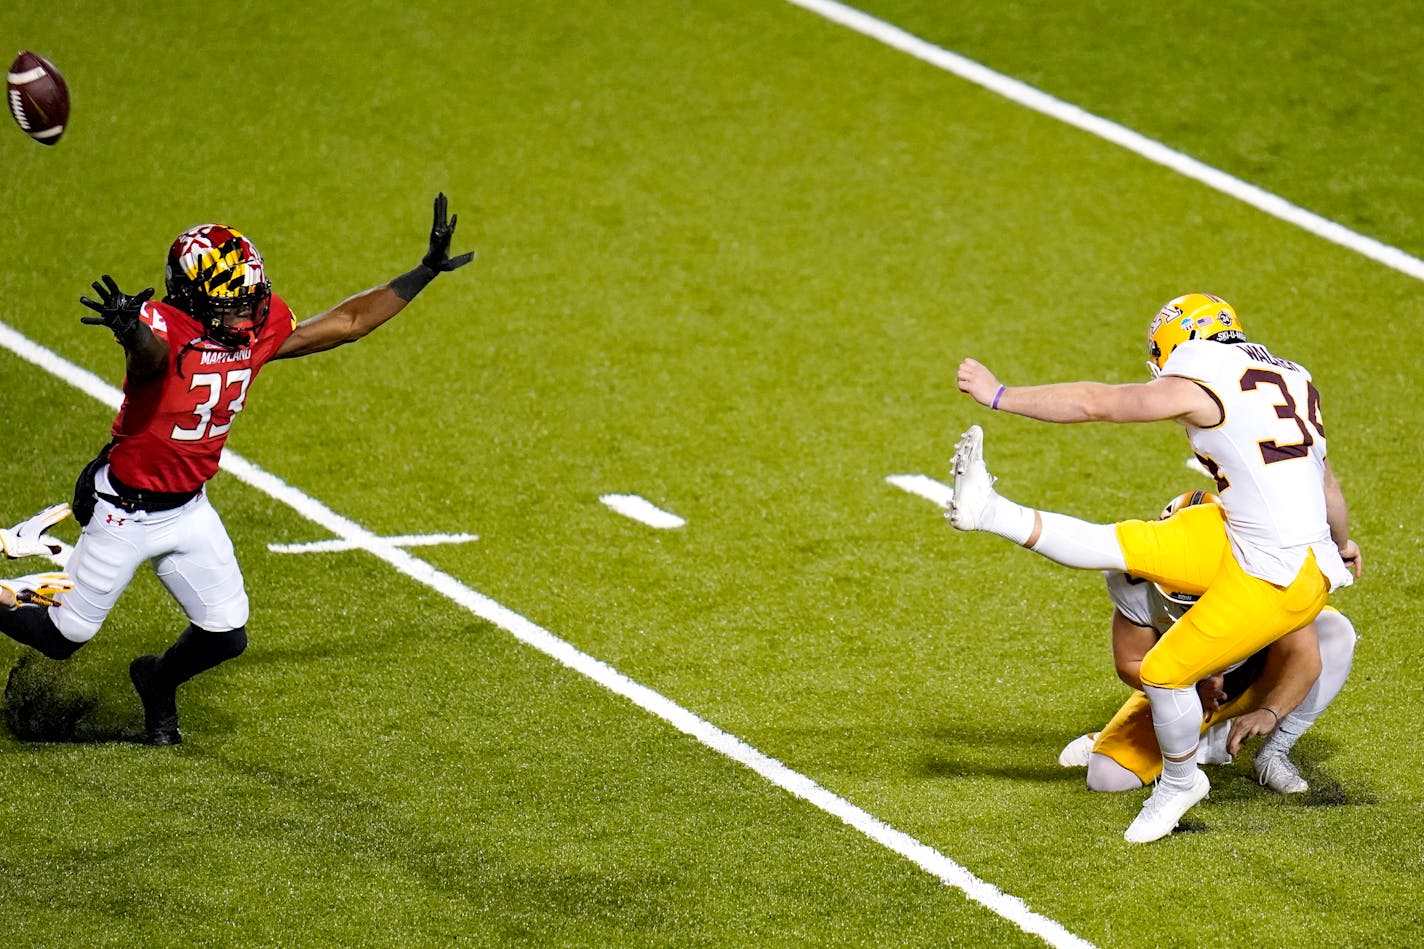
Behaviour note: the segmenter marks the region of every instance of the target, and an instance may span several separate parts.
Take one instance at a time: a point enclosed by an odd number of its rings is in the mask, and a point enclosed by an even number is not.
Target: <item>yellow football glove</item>
[[[58,554],[62,548],[59,542],[42,536],[44,531],[70,516],[70,507],[67,502],[51,506],[10,528],[0,528],[0,548],[7,558],[14,559],[32,556],[41,556]]]
[[[60,606],[54,596],[73,590],[74,584],[67,574],[56,572],[45,572],[12,579],[0,580],[0,589],[10,593],[7,605],[12,609],[25,605],[52,606]]]

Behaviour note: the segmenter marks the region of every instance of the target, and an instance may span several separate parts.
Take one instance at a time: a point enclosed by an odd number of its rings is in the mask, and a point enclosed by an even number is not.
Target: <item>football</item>
[[[52,145],[58,142],[64,131],[69,116],[70,102],[67,86],[61,74],[47,59],[28,51],[21,51],[10,65],[7,77],[7,95],[10,112],[21,129],[41,144]]]

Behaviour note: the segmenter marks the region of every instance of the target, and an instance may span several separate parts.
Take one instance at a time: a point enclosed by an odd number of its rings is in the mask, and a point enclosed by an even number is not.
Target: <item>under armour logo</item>
[[[112,514],[108,514],[106,517],[106,523],[121,526],[126,523],[127,518],[121,517],[116,517]]]

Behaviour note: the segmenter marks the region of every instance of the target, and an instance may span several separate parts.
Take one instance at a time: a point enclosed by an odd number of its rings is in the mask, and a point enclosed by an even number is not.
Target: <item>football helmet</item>
[[[204,325],[207,338],[225,348],[234,349],[251,345],[264,324],[270,309],[271,291],[262,256],[250,239],[235,229],[219,224],[207,224],[190,228],[175,239],[168,254],[165,277],[168,302],[183,310]]]
[[[1154,582],[1153,586],[1162,599],[1165,611],[1174,621],[1179,620],[1201,596],[1167,588]],[[1159,520],[1166,520],[1183,508],[1201,504],[1220,504],[1219,498],[1213,493],[1201,490],[1182,493],[1169,501],[1159,516]]]
[[[1149,369],[1156,377],[1172,352],[1178,345],[1190,339],[1213,338],[1223,342],[1241,342],[1246,340],[1240,320],[1232,306],[1224,300],[1211,294],[1193,292],[1174,298],[1161,308],[1151,322],[1149,332]]]

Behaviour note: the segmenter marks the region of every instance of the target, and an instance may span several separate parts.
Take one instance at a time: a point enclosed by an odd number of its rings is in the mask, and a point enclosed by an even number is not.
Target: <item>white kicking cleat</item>
[[[1302,777],[1293,763],[1283,754],[1265,756],[1259,755],[1255,758],[1254,769],[1260,784],[1280,794],[1289,794],[1302,793],[1309,790],[1308,782]]]
[[[1223,721],[1211,726],[1201,737],[1195,762],[1200,765],[1222,765],[1231,763],[1234,759],[1226,750],[1230,729],[1230,721]]]
[[[1160,781],[1136,818],[1124,834],[1125,841],[1135,843],[1151,842],[1167,836],[1176,828],[1182,817],[1190,808],[1206,797],[1210,789],[1210,782],[1205,773],[1197,769],[1192,785],[1187,791],[1170,788]]]
[[[1097,737],[1097,733],[1088,733],[1075,738],[1062,749],[1058,758],[1059,766],[1071,768],[1088,766],[1093,747]]]
[[[956,529],[967,531],[979,530],[994,493],[993,489],[994,479],[989,473],[983,459],[983,432],[979,425],[972,425],[958,441],[951,463],[953,490],[947,517]]]

